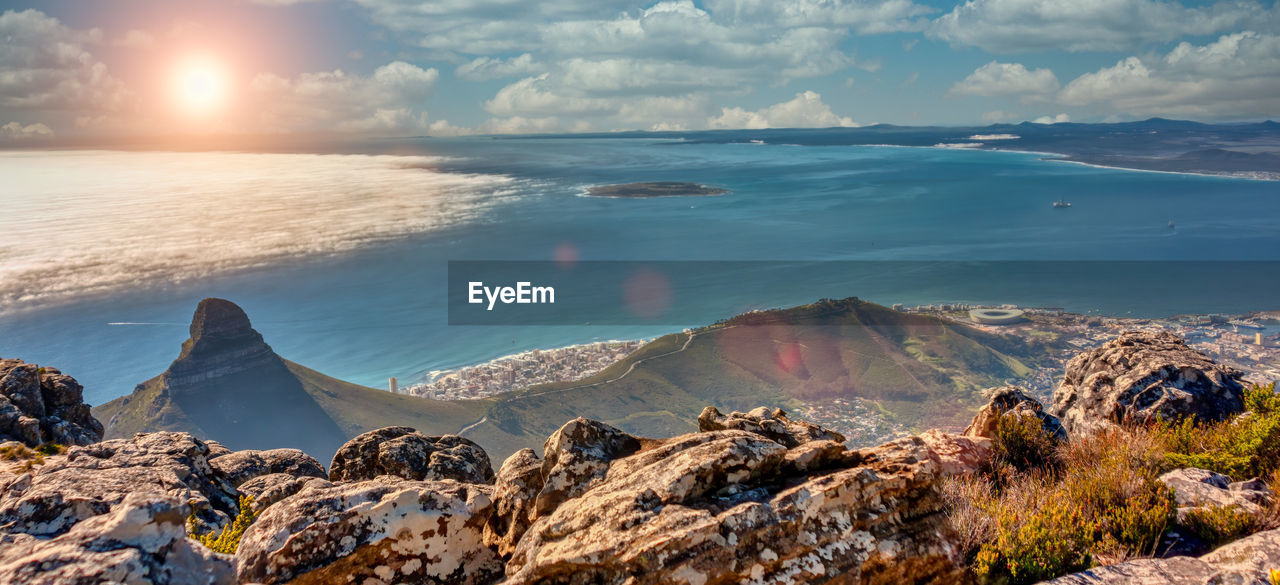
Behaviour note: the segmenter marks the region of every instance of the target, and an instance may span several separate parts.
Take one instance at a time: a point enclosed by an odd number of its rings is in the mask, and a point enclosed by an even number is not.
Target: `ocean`
[[[394,375],[406,385],[434,370],[455,368],[526,350],[606,340],[652,337],[752,310],[854,295],[884,304],[958,302],[1062,307],[1079,312],[1140,316],[1280,309],[1280,182],[1129,171],[1055,162],[1041,154],[879,146],[793,146],[778,144],[698,144],[642,138],[475,138],[360,141],[314,153],[74,151],[0,152],[0,355],[60,368],[86,385],[86,400],[95,405],[130,392],[136,384],[163,371],[176,355],[198,299],[214,295],[239,303],[278,354],[333,376],[380,388]],[[755,278],[703,277],[659,323],[449,326],[446,289],[449,261],[566,259],[585,261],[732,261],[739,272],[762,260]],[[689,181],[730,190],[723,196],[632,199],[585,197],[591,185],[645,181]],[[829,268],[842,263],[860,267],[856,278]],[[771,278],[779,266],[812,267]],[[1069,210],[1051,207],[1059,198],[1073,203]]]

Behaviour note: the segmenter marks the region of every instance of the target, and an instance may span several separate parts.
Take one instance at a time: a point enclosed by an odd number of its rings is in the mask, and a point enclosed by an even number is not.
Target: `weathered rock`
[[[152,494],[131,494],[105,514],[81,522],[62,535],[48,539],[21,534],[0,536],[0,582],[29,585],[96,585],[106,583],[126,585],[231,585],[234,575],[231,558],[210,551],[186,538],[185,520],[191,509],[179,498]]]
[[[579,417],[567,423],[550,436],[544,444],[542,467],[543,485],[535,500],[535,516],[544,516],[550,513],[563,502],[584,492],[604,476],[612,460],[634,453],[642,446],[640,440],[620,430],[600,422]]]
[[[1126,332],[1100,347],[1074,357],[1067,365],[1063,381],[1055,393],[1051,413],[1059,417],[1070,433],[1087,433],[1109,425],[1126,422],[1144,423],[1156,420],[1177,420],[1191,415],[1200,420],[1221,420],[1244,410],[1241,372],[1218,364],[1203,354],[1189,347],[1180,336],[1162,332]]]
[[[268,508],[243,535],[237,554],[237,574],[240,581],[270,585],[278,583],[413,583],[466,585],[488,583],[501,574],[502,565],[495,552],[483,544],[483,527],[492,510],[492,487],[451,481],[411,481],[385,476],[373,480],[308,488]]]
[[[832,454],[833,441],[809,441],[791,450],[759,433],[736,430],[706,431],[647,444],[640,452],[611,461],[602,480],[534,522],[517,545],[507,567],[507,585],[697,583],[829,583],[835,574],[843,582],[957,583],[966,580],[941,510],[938,480],[948,471],[965,472],[966,449],[983,450],[989,441],[938,434],[930,439],[946,453],[935,452],[926,438],[912,437],[871,449]]]
[[[412,480],[432,480],[449,479],[473,483],[493,483],[494,476],[488,456],[480,446],[470,440],[456,435],[426,436],[409,427],[387,427],[362,434],[350,440],[337,451],[330,466],[329,478],[333,481],[359,481],[371,479],[381,475],[391,475]]]
[[[195,386],[202,382],[271,364],[277,358],[260,334],[252,328],[248,317],[240,307],[230,301],[216,298],[206,298],[199,303],[189,327],[190,338],[183,343],[180,354],[163,375],[170,388],[179,393],[185,388]]]
[[[535,501],[543,486],[541,467],[542,463],[532,449],[522,449],[511,456],[504,462],[497,474],[494,493],[495,509],[485,528],[485,543],[496,548],[504,556],[513,552],[517,542],[536,518]]]
[[[210,526],[222,526],[236,513],[235,489],[210,467],[205,444],[186,433],[158,432],[71,448],[64,456],[50,457],[46,463],[12,481],[0,495],[0,521],[7,531],[43,536],[60,535],[79,522],[97,515],[105,514],[131,494],[156,494],[172,496],[193,506],[200,521]]]
[[[698,418],[700,432],[735,429],[759,434],[790,448],[812,441],[832,441],[842,444],[846,439],[839,433],[808,422],[792,420],[779,408],[759,407],[746,413],[738,412],[722,415],[715,407],[707,406]]]
[[[1141,559],[1093,569],[1049,581],[1044,585],[1137,585],[1160,584],[1183,585],[1266,585],[1270,582],[1270,570],[1280,566],[1280,530],[1270,530],[1237,540],[1199,558],[1179,557],[1164,559]]]
[[[235,452],[217,441],[211,440],[206,440],[205,442],[209,451],[208,459],[212,461],[214,459]]]
[[[1261,512],[1262,507],[1269,504],[1272,496],[1271,491],[1259,482],[1255,484],[1232,484],[1229,477],[1206,470],[1194,468],[1185,468],[1171,471],[1160,476],[1159,480],[1173,489],[1179,510],[1179,517],[1182,518],[1189,509],[1207,506],[1238,506],[1243,510],[1253,513]],[[1232,489],[1231,485],[1237,485],[1236,489]]]
[[[316,459],[297,449],[275,449],[263,451],[251,450],[233,452],[214,458],[210,458],[210,466],[236,487],[252,479],[269,474],[285,474],[297,477],[306,477],[327,478],[325,471]]]
[[[71,377],[63,374],[55,368],[41,367],[14,359],[0,359],[0,440],[16,440],[33,447],[48,442],[70,445],[87,445],[101,440],[104,426],[91,415],[89,406],[83,402],[83,388]]]
[[[236,488],[241,495],[253,498],[251,508],[255,512],[260,512],[273,504],[293,495],[307,487],[327,487],[333,484],[325,479],[312,476],[300,476],[283,473],[274,473],[256,477],[246,481]]]
[[[1016,386],[1009,385],[990,389],[983,392],[989,397],[989,402],[980,409],[964,432],[965,435],[990,438],[994,438],[999,418],[1009,413],[1024,419],[1033,417],[1039,420],[1043,429],[1057,440],[1063,441],[1067,440],[1067,434],[1058,418],[1044,411],[1040,401],[1029,396]]]

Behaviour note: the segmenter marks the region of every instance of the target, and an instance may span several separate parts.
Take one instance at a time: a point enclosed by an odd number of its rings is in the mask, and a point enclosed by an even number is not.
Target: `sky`
[[[1280,8],[1273,2],[1226,0],[1193,3],[1156,0],[697,0],[56,0],[19,2],[0,0],[0,141],[122,136],[238,134],[430,135],[870,125],[981,125],[1003,122],[1100,122],[1162,117],[1208,121],[1245,121],[1280,117]]]

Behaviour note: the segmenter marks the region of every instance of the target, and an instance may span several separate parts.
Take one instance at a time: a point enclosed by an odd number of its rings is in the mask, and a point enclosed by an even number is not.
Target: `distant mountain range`
[[[603,138],[640,137],[681,140],[681,144],[714,143],[753,143],[835,146],[840,145],[889,145],[925,147],[939,145],[974,144],[974,148],[1054,153],[1069,161],[1142,170],[1241,175],[1263,178],[1280,179],[1280,123],[1270,120],[1258,123],[1214,124],[1157,118],[1142,121],[1115,123],[1000,124],[966,127],[876,125],[854,128],[736,130],[676,132],[631,132],[590,135],[576,134],[555,136],[578,138],[587,136]],[[1012,134],[1014,138],[975,138],[975,137]],[[524,136],[510,136],[505,139],[520,139]]]
[[[234,449],[296,447],[326,461],[346,438],[383,426],[409,425],[431,436],[463,432],[500,459],[523,447],[537,447],[566,420],[583,415],[643,436],[664,436],[692,431],[699,412],[709,404],[728,410],[746,410],[759,406],[794,408],[809,400],[856,397],[874,401],[893,420],[912,427],[963,427],[982,400],[980,389],[1026,375],[1046,353],[1015,338],[996,335],[928,316],[902,313],[858,299],[828,300],[795,308],[749,313],[702,329],[660,337],[602,372],[580,381],[540,385],[492,399],[441,401],[400,395],[344,382],[283,359],[271,350],[239,307],[220,298],[201,301],[180,354],[166,372],[137,386],[134,392],[93,409],[105,425],[108,439],[145,431],[184,430],[221,442]]]

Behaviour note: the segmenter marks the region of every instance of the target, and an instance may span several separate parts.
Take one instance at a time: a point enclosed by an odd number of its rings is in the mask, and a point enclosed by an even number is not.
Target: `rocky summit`
[[[1241,372],[1218,364],[1203,354],[1189,347],[1184,339],[1169,332],[1125,332],[1098,348],[1073,357],[1067,364],[1063,381],[1054,393],[1051,413],[1061,419],[1069,432],[1085,432],[1120,423],[1142,423],[1158,420],[1176,420],[1192,416],[1201,421],[1221,420],[1244,410]]]
[[[32,448],[48,442],[66,445],[85,445],[101,440],[104,432],[103,425],[92,416],[90,408],[83,400],[83,388],[75,379],[54,368],[42,367],[15,359],[0,359],[0,442],[18,441]]]

